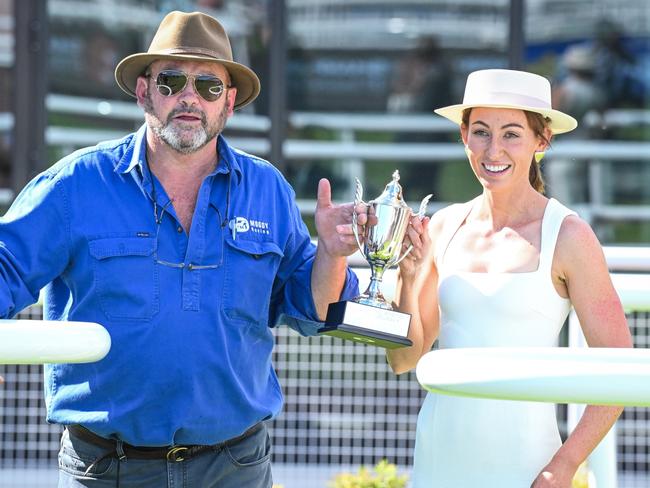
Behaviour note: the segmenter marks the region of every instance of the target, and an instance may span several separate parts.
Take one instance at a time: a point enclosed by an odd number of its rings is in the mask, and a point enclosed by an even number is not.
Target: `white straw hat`
[[[460,125],[462,121],[462,114],[465,109],[477,107],[504,108],[518,109],[538,113],[549,119],[549,127],[554,135],[569,132],[577,127],[577,121],[572,117],[551,107],[551,87],[549,81],[545,78],[536,74],[520,71],[501,69],[489,69],[476,71],[469,74],[466,84],[463,103],[436,109],[436,113]]]

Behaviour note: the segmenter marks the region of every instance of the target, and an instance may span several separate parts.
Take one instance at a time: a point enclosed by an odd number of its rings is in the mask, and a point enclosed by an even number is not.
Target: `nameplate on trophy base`
[[[412,342],[407,338],[411,315],[404,313],[350,301],[340,301],[329,305],[325,324],[317,333],[390,349],[411,346]]]

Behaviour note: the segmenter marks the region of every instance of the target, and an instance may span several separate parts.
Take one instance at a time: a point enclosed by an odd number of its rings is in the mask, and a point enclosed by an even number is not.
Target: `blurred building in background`
[[[471,197],[480,189],[466,161],[456,127],[431,113],[435,107],[461,101],[466,74],[477,69],[519,67],[544,75],[552,82],[555,99],[582,124],[574,134],[558,136],[544,163],[551,196],[558,196],[591,222],[604,244],[650,244],[650,4],[643,0],[258,0],[0,0],[0,207],[6,208],[27,180],[73,150],[134,131],[143,122],[140,108],[114,84],[113,69],[122,56],[146,50],[160,19],[171,10],[202,10],[219,18],[230,34],[236,60],[251,65],[263,81],[261,97],[230,120],[226,134],[235,146],[267,158],[280,143],[281,156],[271,161],[281,167],[295,188],[306,220],[311,221],[318,178],[330,177],[336,200],[352,200],[354,176],[362,179],[367,196],[377,196],[396,167],[400,170],[406,198],[414,202],[433,191],[435,208]],[[381,352],[354,345],[299,339],[284,331],[279,332],[276,364],[287,394],[287,407],[274,425],[276,463],[314,466],[371,464],[384,457],[406,468],[411,464],[415,419],[422,395],[413,375],[397,378],[390,373]],[[0,469],[24,465],[52,468],[56,461],[58,427],[44,425],[38,367],[18,367],[4,372],[8,382],[0,393]],[[619,438],[619,467],[624,474],[650,472],[650,455],[646,433],[650,425],[646,409],[633,409],[625,420],[630,425]],[[630,316],[639,347],[646,347],[650,320],[646,312]],[[274,32],[275,19],[285,13],[286,30]],[[271,129],[282,124],[281,141],[272,139]],[[39,116],[45,119],[43,134],[39,134]]]
[[[557,91],[566,93],[567,78],[574,85],[565,55],[580,49],[593,61],[590,79],[594,89],[606,95],[592,110],[574,100],[565,107],[581,121],[581,132],[559,139],[546,161],[550,190],[569,204],[649,205],[647,145],[650,135],[648,116],[650,77],[650,8],[646,0],[459,0],[328,0],[115,0],[47,0],[46,25],[47,62],[41,68],[47,81],[47,153],[20,179],[10,174],[26,160],[22,154],[11,154],[12,92],[14,56],[14,1],[0,0],[0,95],[0,130],[0,186],[17,191],[28,178],[71,149],[134,129],[142,119],[133,102],[115,86],[112,73],[116,62],[128,53],[146,49],[160,18],[171,9],[203,10],[220,18],[231,34],[236,58],[253,66],[263,82],[260,99],[232,122],[230,133],[242,137],[243,148],[267,157],[272,154],[269,127],[283,125],[283,156],[273,161],[286,172],[301,198],[312,199],[319,176],[331,177],[336,198],[350,199],[352,177],[361,176],[374,195],[395,167],[399,167],[411,200],[432,191],[439,202],[464,200],[478,189],[459,149],[452,145],[434,146],[459,140],[456,129],[430,113],[435,107],[460,100],[466,75],[477,68],[512,67],[512,59],[519,59],[518,66],[549,77]],[[650,225],[632,209],[633,221],[614,208],[591,215],[592,208],[585,208],[605,241],[638,242],[650,240]],[[281,10],[286,12],[286,31],[273,33],[273,17]],[[278,47],[286,53],[286,63],[276,64],[273,54]],[[274,100],[286,100],[281,116],[271,110]],[[271,84],[271,73],[284,74],[281,85]],[[512,36],[512,23],[523,32],[520,40]],[[13,194],[5,192],[5,206]],[[42,2],[15,2],[21,6]]]

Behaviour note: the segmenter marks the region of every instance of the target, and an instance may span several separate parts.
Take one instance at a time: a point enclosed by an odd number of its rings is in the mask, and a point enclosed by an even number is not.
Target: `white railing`
[[[432,133],[455,133],[458,127],[444,119],[428,114],[381,114],[293,112],[289,114],[289,125],[294,128],[321,127],[332,131],[333,140],[311,140],[291,138],[285,141],[283,148],[285,159],[294,161],[309,160],[338,160],[348,182],[345,192],[351,197],[354,193],[353,180],[354,175],[364,181],[364,164],[393,159],[401,165],[422,162],[437,164],[452,160],[463,161],[465,157],[460,143],[402,143],[357,141],[357,131],[368,131],[394,133],[409,132]],[[612,141],[590,141],[559,140],[549,152],[549,159],[554,157],[595,162],[610,161],[615,164],[630,161],[650,161],[650,142]],[[142,110],[133,102],[88,98],[51,94],[46,99],[47,109],[52,112],[133,122],[134,129],[143,122]],[[270,142],[267,136],[271,123],[268,117],[242,112],[230,118],[226,131],[236,133],[230,140],[233,145],[251,153],[263,156],[270,154]],[[63,147],[66,151],[95,144],[99,141],[123,137],[126,133],[121,130],[49,126],[46,130],[47,145]],[[590,223],[598,219],[609,221],[650,221],[650,205],[616,205],[591,203],[575,209]],[[650,125],[650,110],[610,110],[601,117],[593,117],[586,123],[612,127],[636,124]],[[297,201],[304,215],[312,215],[315,207],[315,199]],[[13,126],[12,114],[0,114],[0,131],[9,131]],[[0,192],[0,205],[8,205],[15,195],[9,190],[5,189]],[[432,208],[441,208],[445,203],[432,204]]]
[[[603,249],[607,263],[615,287],[626,310],[650,310],[650,247],[620,246],[604,246]],[[359,277],[361,289],[368,284],[370,273],[368,263],[358,251],[348,258],[348,263],[355,271]],[[396,281],[396,268],[391,268],[386,271],[383,278],[382,291],[387,298],[394,296]]]
[[[617,431],[616,423],[589,457],[588,463],[589,469],[593,472],[598,488],[617,488]],[[617,292],[626,311],[650,311],[650,274],[612,274],[612,279]],[[621,268],[636,269],[632,266],[636,260],[646,272],[650,267],[650,248],[634,250],[638,256],[626,255],[625,248],[614,250],[616,259],[620,261]],[[569,347],[588,347],[576,313],[572,311],[569,318]],[[579,404],[569,404],[567,411],[567,425],[568,431],[573,430],[579,421],[585,409],[585,405]]]
[[[294,128],[319,127],[328,129],[336,132],[335,141],[288,139],[282,148],[287,159],[362,159],[368,161],[394,159],[404,162],[437,162],[464,158],[462,147],[454,143],[373,143],[356,141],[356,131],[396,132],[452,133],[458,131],[457,126],[442,118],[427,114],[376,114],[294,112],[289,114],[289,125]],[[549,156],[580,159],[606,159],[611,161],[650,160],[650,143],[629,141],[560,141],[554,144]],[[112,101],[52,94],[47,97],[46,104],[49,111],[134,121],[134,126],[142,123],[142,110],[132,102]],[[101,129],[86,129],[82,131],[73,127],[51,127],[46,136],[47,142],[53,145],[61,144],[82,146],[97,141],[119,137],[124,132]],[[623,126],[635,123],[645,124],[650,123],[650,110],[613,110],[590,122],[597,125]],[[260,134],[266,133],[270,128],[270,120],[266,116],[238,113],[229,120],[227,130],[249,131]],[[266,138],[246,138],[238,139],[239,146],[244,150],[265,155],[269,153],[270,145],[262,143]]]
[[[650,310],[650,274],[640,274],[612,273],[612,280],[626,312]],[[610,431],[589,458],[589,465],[594,474],[599,488],[615,488],[617,484],[617,446],[616,424]],[[609,268],[619,271],[637,271],[650,272],[650,248],[634,247],[604,247]],[[569,318],[569,347],[588,347],[576,314],[573,310]],[[570,431],[576,426],[584,410],[584,405],[570,404],[568,408],[567,426]]]

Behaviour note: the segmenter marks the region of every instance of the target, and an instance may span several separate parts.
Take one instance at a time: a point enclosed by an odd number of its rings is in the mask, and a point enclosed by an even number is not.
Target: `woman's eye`
[[[481,129],[477,129],[472,132],[472,134],[476,136],[483,137],[488,136],[488,135],[487,131]]]
[[[505,135],[506,138],[518,138],[519,136],[519,134],[514,132],[507,132]]]

